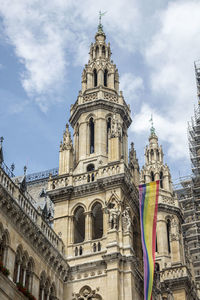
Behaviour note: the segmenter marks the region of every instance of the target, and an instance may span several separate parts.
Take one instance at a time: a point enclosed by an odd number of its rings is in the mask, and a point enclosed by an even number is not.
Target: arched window
[[[76,208],[74,215],[74,243],[80,243],[84,241],[85,237],[85,218],[84,211],[83,207],[80,206]]]
[[[25,283],[24,281],[26,273],[26,268],[27,260],[25,256],[22,257],[22,262],[20,270],[19,283],[23,285],[23,287]]]
[[[54,284],[53,283],[50,289],[50,291],[49,300],[53,300],[57,299],[56,296],[56,289]]]
[[[16,253],[15,262],[14,270],[14,274],[13,281],[16,283],[20,282],[19,281],[20,272],[21,262],[21,254],[19,250],[19,248]]]
[[[93,118],[90,118],[89,125],[90,143],[90,154],[94,153],[94,122]]]
[[[107,87],[107,81],[108,73],[107,68],[104,72],[104,86]]]
[[[171,224],[169,218],[167,221],[167,234],[168,248],[168,252],[171,253],[170,240],[170,232]]]
[[[97,87],[97,71],[98,70],[94,69],[93,74],[94,83],[94,87]]]
[[[103,233],[103,217],[102,206],[101,204],[97,202],[92,207],[92,239],[98,239],[102,237]]]
[[[4,262],[5,257],[6,243],[6,236],[7,235],[3,234],[2,239],[0,241],[0,260],[3,264]]]
[[[100,57],[99,56],[99,47],[97,45],[96,50],[96,58]]]
[[[156,153],[156,159],[159,160],[159,152],[157,148]]]
[[[160,175],[160,188],[163,188],[163,172],[161,170]]]
[[[152,148],[150,152],[151,158],[152,161],[154,158],[154,152]]]
[[[101,244],[102,243],[98,242],[98,251],[101,251]]]
[[[87,167],[87,172],[90,172],[94,170],[95,168],[94,164],[89,164]]]
[[[103,46],[102,49],[102,57],[105,58],[105,54],[106,54],[105,50],[105,46]]]
[[[108,142],[109,134],[111,127],[111,118],[109,117],[107,121],[107,135],[106,148],[108,154]]]
[[[151,181],[154,181],[155,179],[153,171],[151,171]]]
[[[45,272],[43,271],[40,277],[40,281],[39,292],[39,300],[44,300],[44,290],[45,286],[46,278]]]
[[[50,283],[48,279],[47,280],[44,287],[44,296],[43,300],[48,300],[48,298],[50,287]]]
[[[25,286],[30,292],[31,288],[31,282],[33,271],[33,262],[30,258],[29,261],[27,265],[26,276],[25,282]]]

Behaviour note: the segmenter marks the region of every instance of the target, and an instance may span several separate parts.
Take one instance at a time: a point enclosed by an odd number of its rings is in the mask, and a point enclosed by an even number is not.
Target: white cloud
[[[169,116],[163,115],[157,110],[153,108],[146,104],[143,104],[139,113],[135,115],[131,129],[135,133],[139,134],[145,132],[149,132],[150,126],[150,122],[149,122],[151,114],[153,115],[155,129],[160,141],[167,142],[169,146],[167,154],[174,160],[176,160],[184,157],[188,157],[188,148],[186,136],[186,128],[184,120],[178,119],[174,121]]]
[[[168,7],[155,15],[158,24],[157,29],[147,44],[144,50],[144,55],[147,65],[150,78],[149,84],[150,86],[150,94],[148,98],[148,104],[143,98],[143,105],[133,120],[132,130],[137,134],[144,132],[149,132],[150,125],[148,121],[153,112],[156,131],[160,140],[165,142],[169,145],[167,153],[174,161],[183,158],[188,158],[187,126],[187,122],[193,114],[193,103],[197,103],[196,96],[196,87],[193,61],[200,58],[200,41],[199,37],[200,31],[200,2],[193,0],[191,1],[183,1],[169,2]]]
[[[62,93],[62,89],[65,84],[70,67],[74,65],[82,65],[87,62],[90,41],[87,33],[97,25],[99,7],[92,0],[88,0],[84,2],[80,1],[49,0],[48,2],[30,0],[14,1],[9,0],[0,2],[0,14],[2,18],[7,39],[14,47],[17,56],[25,67],[24,71],[21,75],[22,84],[27,94],[35,100],[43,111],[45,112],[51,102],[56,102],[60,97]],[[114,38],[120,45],[131,49],[134,37],[133,32],[137,30],[130,25],[134,18],[136,24],[139,19],[139,15],[137,5],[137,0],[133,1],[129,0],[115,2],[103,0],[101,4],[102,9],[108,11],[105,23]],[[125,37],[129,35],[128,39]]]
[[[189,118],[192,112],[193,107],[190,102],[195,99],[195,90],[196,92],[193,61],[200,57],[200,41],[199,37],[200,33],[200,2],[194,0],[192,1],[179,1],[169,4],[168,8],[159,15],[159,21],[160,27],[157,33],[153,36],[151,41],[145,52],[147,62],[152,71],[151,76],[151,85],[154,93],[165,95],[168,99],[166,106],[172,116],[179,118]]]
[[[134,74],[130,73],[124,73],[120,78],[120,90],[122,90],[125,97],[125,99],[128,103],[132,104],[132,101],[139,97],[141,91],[145,90],[144,89],[143,79],[140,77],[136,77]]]

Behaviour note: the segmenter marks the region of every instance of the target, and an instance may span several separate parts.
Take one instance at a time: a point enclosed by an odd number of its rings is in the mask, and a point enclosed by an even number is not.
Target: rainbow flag
[[[140,215],[141,235],[143,251],[144,271],[144,300],[150,300],[152,297],[152,290],[154,273],[155,259],[156,232],[157,213],[158,205],[159,185],[159,181],[155,181],[149,183],[140,185],[139,188],[140,210]]]

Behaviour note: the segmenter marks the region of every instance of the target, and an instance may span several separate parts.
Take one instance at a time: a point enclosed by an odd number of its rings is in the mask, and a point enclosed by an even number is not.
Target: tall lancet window
[[[89,127],[90,141],[90,154],[94,153],[94,121],[92,117],[89,122]]]
[[[104,86],[108,87],[107,86],[107,81],[108,73],[107,68],[104,72]]]
[[[107,154],[108,152],[108,143],[109,133],[111,126],[111,118],[109,117],[107,121],[107,135],[106,148]]]
[[[105,46],[103,46],[102,49],[102,57],[105,58],[105,54],[106,54],[105,50]]]
[[[97,71],[98,70],[94,69],[93,74],[94,83],[94,87],[97,87]]]
[[[151,170],[151,181],[155,181],[155,177],[153,172]]]
[[[167,221],[167,234],[168,248],[168,253],[171,253],[170,240],[170,228],[171,226],[169,218]]]
[[[163,172],[161,170],[160,175],[160,188],[163,188]]]
[[[99,47],[97,45],[96,50],[96,58],[99,58]]]

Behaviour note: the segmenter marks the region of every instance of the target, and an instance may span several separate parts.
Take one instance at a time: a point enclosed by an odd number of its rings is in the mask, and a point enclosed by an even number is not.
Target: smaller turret
[[[134,148],[134,144],[132,141],[131,145],[131,149],[129,151],[129,166],[133,177],[133,181],[136,186],[140,185],[139,184],[139,165],[138,160],[136,156],[136,150]]]
[[[63,142],[61,141],[60,145],[60,149],[59,168],[59,175],[66,174],[70,172],[70,171],[73,167],[73,146],[71,138],[71,135],[69,131],[69,126],[70,125],[66,124],[66,130],[64,131],[63,138]]]
[[[168,191],[172,192],[172,187],[170,171],[168,166],[163,161],[164,154],[163,153],[162,146],[159,146],[158,142],[158,138],[155,132],[155,130],[153,126],[151,128],[151,132],[149,138],[149,144],[145,149],[145,166],[142,167],[140,179],[141,183],[146,183],[157,180],[160,180],[160,188],[165,189]]]

